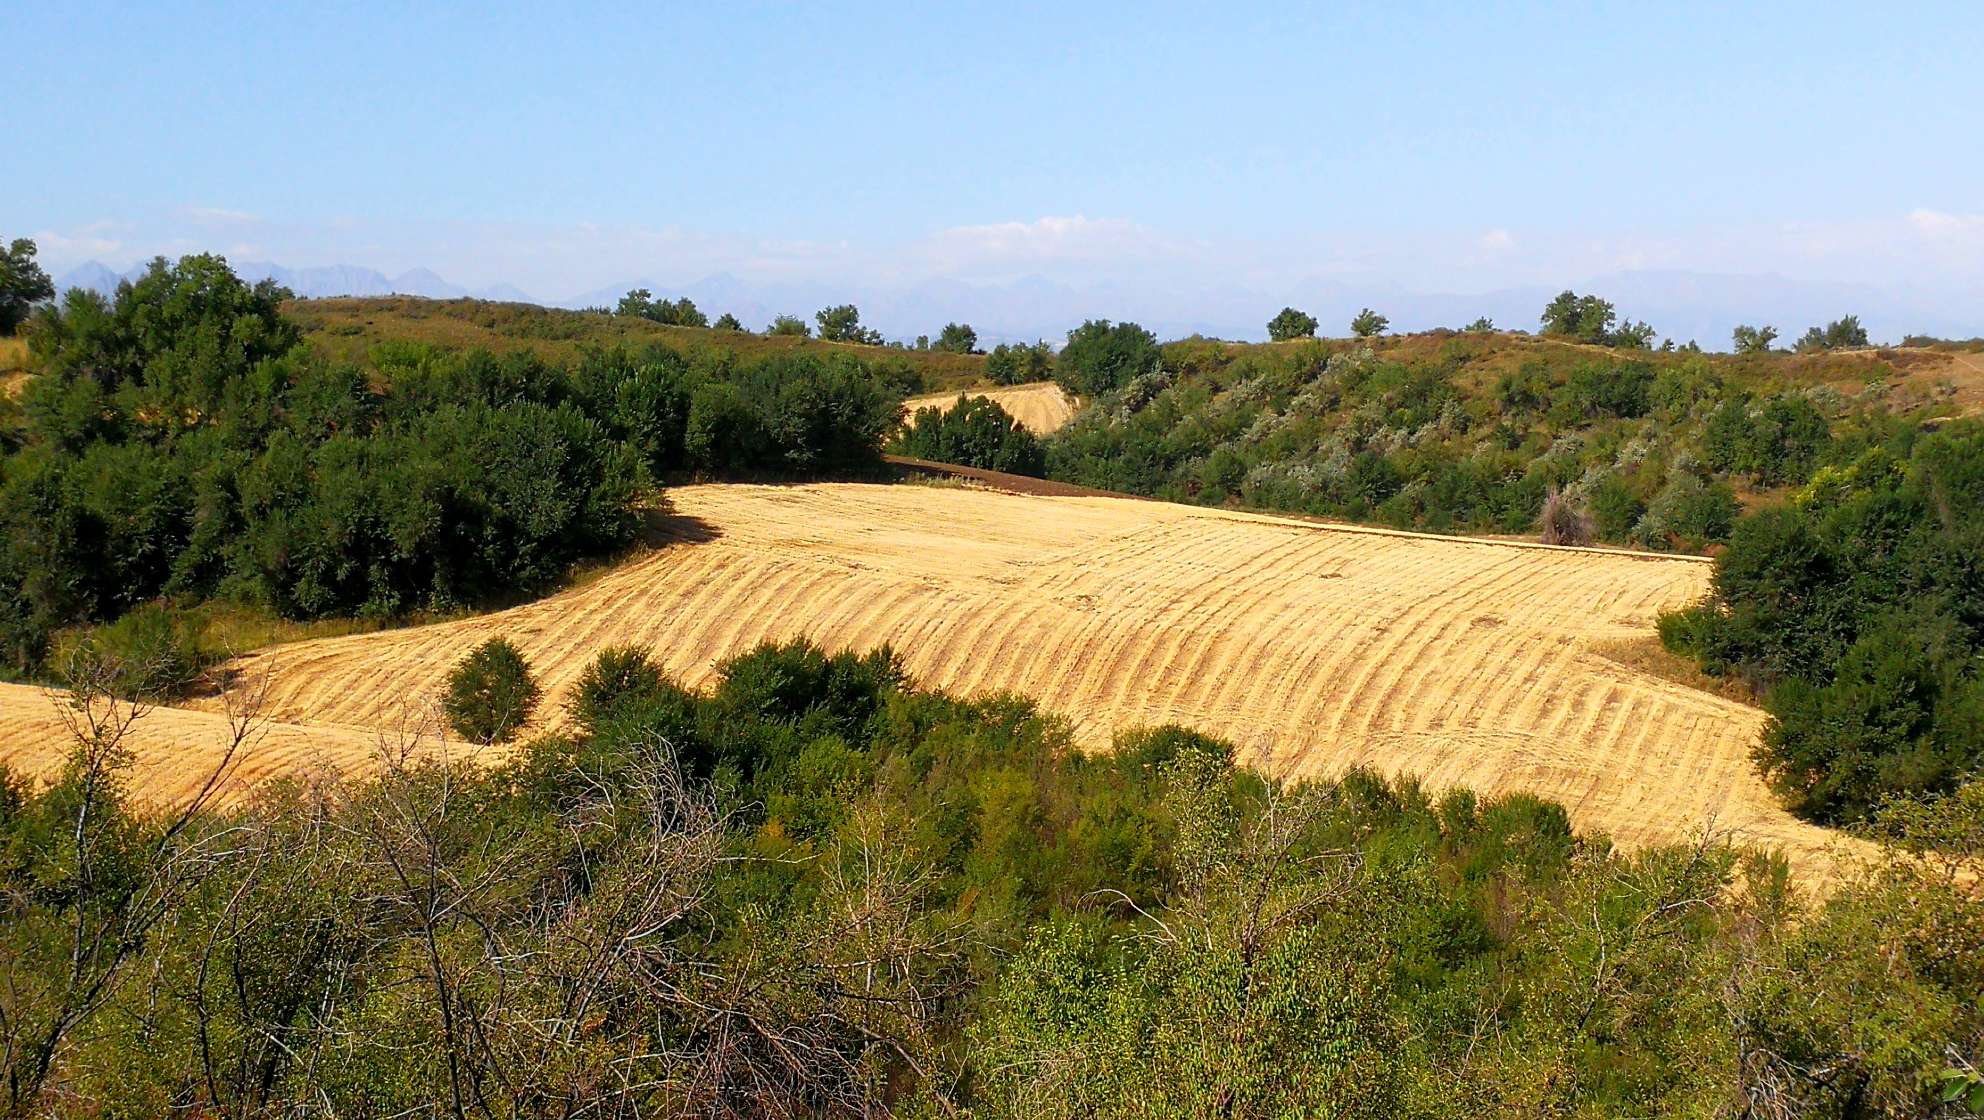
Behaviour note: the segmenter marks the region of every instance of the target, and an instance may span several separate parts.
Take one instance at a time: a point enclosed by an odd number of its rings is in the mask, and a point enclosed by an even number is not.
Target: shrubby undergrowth
[[[1794,810],[1829,823],[1866,819],[1890,796],[1947,793],[1984,764],[1984,429],[1968,422],[1868,450],[1846,464],[1825,466],[1785,505],[1744,517],[1716,564],[1712,594],[1704,605],[1662,618],[1660,635],[1670,648],[1696,657],[1705,671],[1745,678],[1762,692],[1773,718],[1756,750],[1758,761]]]
[[[1046,442],[1048,477],[1086,485],[1214,505],[1232,503],[1438,531],[1537,532],[1544,502],[1554,490],[1570,515],[1589,519],[1599,541],[1659,549],[1700,550],[1725,540],[1738,514],[1736,491],[1800,485],[1820,466],[1844,463],[1901,429],[1877,404],[1739,373],[1698,354],[1596,354],[1563,345],[1531,354],[1457,335],[1433,350],[1414,346],[1413,357],[1384,357],[1361,343],[1309,341],[1262,347],[1193,340],[1170,343],[1122,378],[1083,383],[1094,403]]]
[[[0,988],[0,1107],[15,1114],[615,1116],[1687,1115],[1924,1116],[1972,1085],[1984,1038],[1984,901],[1950,860],[1984,854],[1980,787],[1890,820],[1902,842],[1820,904],[1800,903],[1781,864],[1709,842],[1626,855],[1572,831],[1560,806],[1519,795],[1484,801],[1356,771],[1334,781],[1281,785],[1233,765],[1231,745],[1173,727],[1125,733],[1108,755],[1072,751],[1065,727],[1013,697],[969,701],[913,688],[887,650],[860,657],[796,645],[763,647],[728,664],[707,696],[682,690],[634,648],[603,651],[574,699],[575,731],[539,737],[487,769],[389,759],[376,778],[284,780],[243,807],[160,816],[123,795],[117,734],[84,735],[68,771],[47,789],[0,781],[0,948],[10,982]]]

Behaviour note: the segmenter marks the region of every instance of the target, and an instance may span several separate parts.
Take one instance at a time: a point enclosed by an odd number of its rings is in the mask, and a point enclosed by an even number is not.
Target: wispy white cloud
[[[263,221],[258,215],[238,210],[218,207],[190,206],[183,209],[184,216],[201,226],[239,226],[259,224]]]
[[[1477,242],[1478,248],[1485,253],[1494,254],[1510,252],[1516,248],[1517,240],[1509,230],[1497,228],[1488,231],[1480,236]]]

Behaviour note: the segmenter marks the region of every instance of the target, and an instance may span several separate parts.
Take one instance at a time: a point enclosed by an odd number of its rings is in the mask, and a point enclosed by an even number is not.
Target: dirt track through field
[[[1284,775],[1333,774],[1353,764],[1419,775],[1435,788],[1464,783],[1486,794],[1524,789],[1565,803],[1579,827],[1603,829],[1627,846],[1683,839],[1708,824],[1810,861],[1836,837],[1791,818],[1774,804],[1747,758],[1763,717],[1756,709],[1633,671],[1594,652],[1595,645],[1647,635],[1658,612],[1698,598],[1710,572],[1703,561],[1402,534],[1124,499],[1040,497],[932,487],[827,484],[799,486],[695,486],[673,490],[675,542],[577,589],[521,608],[458,622],[280,646],[245,660],[246,675],[268,671],[267,715],[292,725],[329,724],[314,750],[363,762],[377,747],[367,728],[398,727],[406,709],[430,706],[451,666],[476,643],[500,633],[518,644],[543,682],[551,722],[587,659],[608,643],[648,644],[670,673],[696,687],[711,684],[718,662],[761,641],[806,635],[831,648],[894,644],[919,682],[965,693],[1020,692],[1069,719],[1082,745],[1103,748],[1120,728],[1176,721],[1235,739],[1252,762]],[[9,734],[17,753],[35,745]]]
[[[1076,403],[1055,382],[1034,382],[1020,385],[963,390],[964,396],[989,398],[1001,406],[1023,426],[1037,434],[1047,434],[1067,424],[1077,409]],[[904,403],[906,415],[913,415],[918,409],[933,407],[946,411],[955,406],[961,393],[954,391],[911,398]]]

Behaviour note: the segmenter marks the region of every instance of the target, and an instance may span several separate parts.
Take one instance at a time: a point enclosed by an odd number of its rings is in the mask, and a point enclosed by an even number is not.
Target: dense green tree
[[[1482,316],[1464,326],[1461,330],[1471,333],[1480,333],[1491,332],[1495,330],[1493,321],[1488,317]]]
[[[660,693],[663,687],[663,676],[645,648],[634,646],[613,646],[602,650],[589,662],[573,689],[567,707],[575,723],[586,732],[594,732],[621,710]]]
[[[1267,327],[1270,340],[1278,342],[1304,338],[1313,338],[1319,325],[1315,318],[1292,307],[1285,307],[1268,322]]]
[[[732,331],[742,331],[743,327],[739,319],[733,313],[726,312],[713,323],[713,329]]]
[[[999,344],[988,354],[985,366],[986,377],[996,384],[1010,385],[1044,381],[1053,375],[1054,355],[1048,344],[1042,341],[1030,346],[1015,344]]]
[[[1356,337],[1366,338],[1382,334],[1390,327],[1388,318],[1368,308],[1363,308],[1352,320],[1350,326],[1352,332]]]
[[[1055,363],[1055,377],[1070,394],[1081,397],[1093,397],[1120,387],[1134,377],[1151,372],[1157,368],[1161,355],[1155,336],[1134,322],[1112,323],[1106,320],[1089,320],[1071,332]]]
[[[1716,566],[1712,595],[1706,607],[1663,618],[1662,636],[1671,647],[1697,657],[1706,671],[1744,676],[1762,690],[1772,718],[1757,755],[1778,791],[1801,813],[1826,821],[1860,820],[1877,813],[1886,798],[1945,793],[1984,763],[1984,686],[1975,664],[1984,643],[1984,601],[1979,598],[1984,492],[1984,432],[1966,426],[1922,437],[1902,463],[1880,450],[1869,451],[1849,466],[1823,468],[1789,506],[1758,511],[1739,522]]]
[[[789,336],[810,337],[813,329],[800,317],[789,315],[778,315],[766,330],[767,334],[775,336]]]
[[[942,351],[963,354],[977,353],[977,333],[969,324],[947,323],[930,348]]]
[[[912,457],[1011,473],[1040,476],[1045,466],[1044,452],[1037,438],[995,402],[986,397],[962,395],[948,410],[932,407],[920,408],[898,435],[893,446],[897,453]]]
[[[0,254],[0,336],[14,335],[35,306],[53,298],[55,291],[52,281],[36,261],[37,246],[31,239],[17,238]]]
[[[1812,326],[1797,342],[1796,349],[1801,352],[1824,351],[1845,348],[1864,347],[1869,345],[1868,334],[1856,315],[1847,315],[1822,327]]]
[[[622,298],[616,310],[618,315],[638,317],[671,326],[705,327],[709,325],[707,318],[687,296],[674,300],[654,300],[648,289],[634,289]]]
[[[1553,299],[1540,315],[1544,334],[1566,336],[1588,342],[1602,343],[1609,335],[1617,316],[1612,304],[1594,295],[1578,296],[1574,291],[1566,290]]]
[[[541,694],[524,658],[512,643],[500,636],[488,639],[463,659],[450,673],[443,706],[451,728],[464,739],[486,744],[507,740],[529,719]]]
[[[1756,354],[1769,352],[1778,334],[1776,328],[1768,325],[1761,327],[1746,325],[1738,325],[1734,330],[1732,336],[1733,351],[1738,354]]]
[[[882,339],[879,332],[861,327],[859,310],[852,303],[824,308],[815,314],[819,329],[819,337],[825,341],[852,343],[868,345],[881,345]]]

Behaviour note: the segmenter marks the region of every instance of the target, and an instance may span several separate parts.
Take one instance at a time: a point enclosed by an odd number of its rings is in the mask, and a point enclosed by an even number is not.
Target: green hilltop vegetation
[[[1727,355],[1607,347],[1564,337],[1480,330],[1372,338],[1251,344],[1192,339],[1150,346],[1149,356],[1100,377],[1063,367],[1056,375],[1091,404],[1047,444],[1049,478],[1177,500],[1320,515],[1416,529],[1548,536],[1559,541],[1698,551],[1725,540],[1740,509],[1779,502],[1824,466],[1841,464],[1949,412],[1951,388],[1910,373],[1917,356],[1897,352]],[[1546,501],[1555,492],[1570,515],[1547,527],[1540,522]]]
[[[419,344],[443,350],[524,351],[548,363],[573,363],[589,348],[667,346],[690,358],[723,353],[745,361],[780,355],[826,356],[852,353],[868,364],[891,367],[897,380],[919,392],[939,391],[983,382],[985,357],[965,351],[860,344],[813,337],[811,327],[795,318],[790,321],[810,333],[782,333],[668,323],[637,313],[558,310],[531,305],[462,299],[434,300],[405,297],[291,300],[282,308],[316,349],[332,360],[366,364],[379,344]]]

